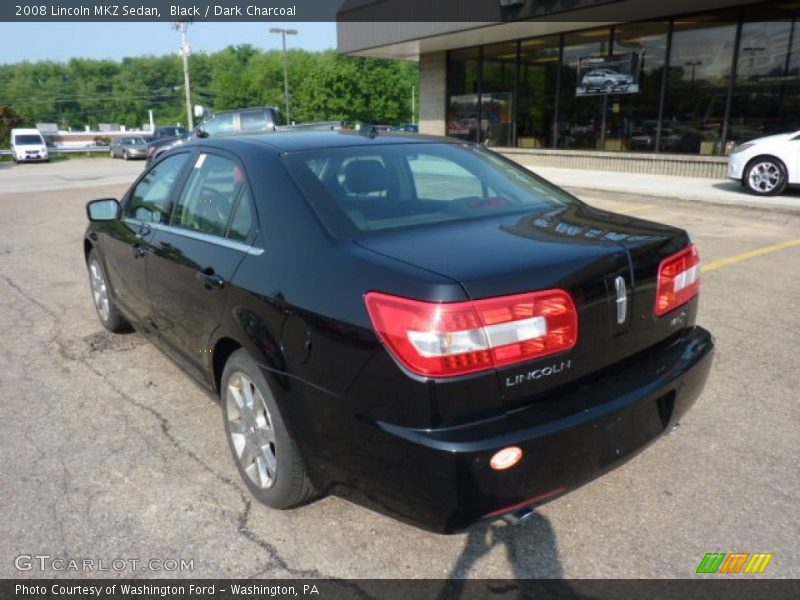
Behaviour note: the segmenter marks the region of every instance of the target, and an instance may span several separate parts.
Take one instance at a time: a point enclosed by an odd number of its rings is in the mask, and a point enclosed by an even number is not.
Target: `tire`
[[[129,159],[129,155],[127,151],[123,151],[123,159],[126,161],[130,160]]]
[[[229,446],[240,475],[254,497],[267,506],[277,509],[287,509],[309,501],[315,494],[296,446],[287,429],[271,390],[255,362],[245,350],[239,349],[230,356],[224,368],[220,387],[223,421]]]
[[[112,159],[116,158],[115,154],[113,150],[110,150],[109,153],[111,159]]]
[[[786,169],[782,162],[776,158],[769,156],[761,156],[755,158],[750,162],[745,170],[743,181],[748,190],[756,195],[765,196],[771,196],[780,194],[786,189],[788,181]]]
[[[603,87],[605,93],[607,94],[611,94],[614,90],[614,85],[612,81],[606,81]]]
[[[119,333],[132,330],[130,324],[121,313],[108,294],[108,285],[105,273],[94,249],[88,254],[87,267],[89,273],[90,287],[97,314],[101,322],[106,329],[114,333]]]

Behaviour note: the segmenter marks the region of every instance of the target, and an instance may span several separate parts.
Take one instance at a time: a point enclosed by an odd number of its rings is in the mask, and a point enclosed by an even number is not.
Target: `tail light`
[[[366,295],[366,305],[375,330],[392,353],[402,364],[416,374],[434,377],[452,377],[526,361],[571,349],[576,344],[578,331],[577,312],[569,294],[562,290],[550,290],[481,300],[451,303],[423,302],[372,291]]]
[[[661,316],[686,303],[699,293],[699,258],[696,248],[693,244],[682,251],[667,258],[661,262],[659,268],[655,307],[655,315]]]

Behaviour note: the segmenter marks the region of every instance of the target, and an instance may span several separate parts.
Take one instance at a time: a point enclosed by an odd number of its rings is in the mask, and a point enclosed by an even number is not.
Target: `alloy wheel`
[[[769,161],[765,161],[756,164],[750,169],[748,178],[751,189],[763,193],[767,193],[771,192],[779,185],[782,175],[779,166],[774,163]]]
[[[96,260],[92,260],[89,265],[90,275],[90,281],[94,302],[101,319],[105,322],[109,321],[110,311],[110,306],[107,285],[103,272],[99,264]]]
[[[226,391],[227,415],[227,424],[236,458],[243,470],[254,485],[261,489],[268,489],[274,484],[277,471],[276,444],[272,418],[261,392],[250,378],[238,370],[230,377]]]

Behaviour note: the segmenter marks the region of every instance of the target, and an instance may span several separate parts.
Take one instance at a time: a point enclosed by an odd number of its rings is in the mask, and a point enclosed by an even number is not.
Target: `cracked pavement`
[[[773,552],[767,577],[800,576],[800,480],[798,435],[800,372],[796,342],[800,329],[794,301],[800,294],[800,246],[703,275],[700,321],[717,336],[718,354],[707,389],[676,435],[667,436],[633,461],[605,477],[537,510],[533,518],[517,527],[484,523],[458,535],[443,536],[421,531],[331,496],[291,511],[272,511],[253,500],[240,480],[227,448],[218,404],[158,350],[134,333],[117,336],[104,332],[93,310],[81,247],[87,199],[121,195],[143,164],[79,159],[47,165],[0,166],[0,451],[0,577],[106,576],[110,573],[18,572],[13,563],[18,554],[44,554],[64,558],[193,559],[193,572],[127,571],[112,575],[136,577],[334,577],[338,578],[425,577],[690,577],[706,551]],[[635,215],[690,227],[705,262],[800,236],[800,215],[627,197],[592,192],[595,204],[618,210],[646,202],[651,208]],[[39,176],[69,183],[58,189],[47,189]]]

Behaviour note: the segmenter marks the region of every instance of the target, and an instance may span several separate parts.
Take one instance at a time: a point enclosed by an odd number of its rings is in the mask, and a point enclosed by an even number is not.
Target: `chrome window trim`
[[[123,222],[135,225],[147,227],[151,229],[175,234],[184,237],[212,244],[241,252],[253,256],[259,256],[264,253],[264,249],[259,247],[205,233],[178,227],[156,223],[150,223],[131,218],[125,218]]]

